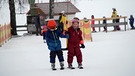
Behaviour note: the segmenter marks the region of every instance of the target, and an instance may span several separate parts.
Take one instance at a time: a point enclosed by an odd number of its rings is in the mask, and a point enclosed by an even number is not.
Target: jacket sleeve
[[[69,35],[67,33],[66,35],[62,34],[58,29],[58,33],[61,38],[69,38]]]
[[[61,16],[60,23],[63,23],[64,18],[62,17],[64,16]]]
[[[80,44],[84,44],[84,41],[82,37],[82,32],[81,30],[79,36],[80,40]]]
[[[46,37],[46,42],[49,47],[49,45],[50,39],[47,31],[45,35]]]

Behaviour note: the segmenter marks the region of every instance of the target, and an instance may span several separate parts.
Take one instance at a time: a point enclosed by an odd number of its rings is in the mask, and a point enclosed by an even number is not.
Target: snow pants
[[[69,45],[68,48],[68,57],[67,61],[69,64],[73,62],[73,57],[76,56],[77,60],[78,63],[82,63],[82,53],[80,49],[80,46],[73,46]]]
[[[36,34],[38,37],[39,33],[41,36],[41,26],[36,26]]]
[[[134,23],[130,23],[131,28],[135,28],[133,24]]]
[[[59,60],[59,62],[65,61],[64,60],[63,53],[60,49],[60,51],[50,51],[50,63],[55,63],[55,62],[56,54]]]
[[[95,31],[95,27],[92,27],[92,31]]]

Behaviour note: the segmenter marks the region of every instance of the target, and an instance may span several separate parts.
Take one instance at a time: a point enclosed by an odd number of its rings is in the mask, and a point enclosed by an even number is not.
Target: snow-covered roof
[[[69,2],[55,2],[54,5],[54,15],[60,15],[58,14],[62,12],[60,11],[65,11],[66,14],[74,14],[78,12],[80,12],[80,10],[74,6],[71,2],[67,1]],[[48,15],[49,13],[49,3],[36,3],[35,6],[41,9],[44,13]]]

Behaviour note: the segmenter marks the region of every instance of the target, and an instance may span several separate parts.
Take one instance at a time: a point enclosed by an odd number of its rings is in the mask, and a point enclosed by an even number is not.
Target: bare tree
[[[54,0],[49,0],[49,17],[50,19],[54,18]]]
[[[11,28],[11,34],[13,35],[17,35],[16,24],[16,18],[15,9],[14,0],[9,0],[9,4],[10,16],[11,26],[12,30]]]
[[[29,6],[28,1],[29,0],[15,0],[15,2],[16,14],[23,14],[27,12],[28,10],[28,4]]]

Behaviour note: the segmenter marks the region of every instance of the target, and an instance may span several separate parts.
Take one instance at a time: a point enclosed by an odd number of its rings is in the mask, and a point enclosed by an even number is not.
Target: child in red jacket
[[[92,21],[91,19],[91,24],[95,24],[94,15],[92,15],[91,17]],[[92,27],[92,29],[93,31],[92,30],[93,33],[96,32],[95,27]]]
[[[83,39],[82,38],[82,32],[79,27],[79,20],[80,19],[76,18],[74,20],[73,18],[72,25],[72,26],[68,28],[69,39],[68,40],[68,47],[67,45],[68,51],[68,60],[67,58],[68,62],[68,68],[72,69],[76,69],[72,66],[73,58],[75,55],[77,57],[78,67],[79,69],[83,69],[82,64],[82,54],[80,49],[80,45],[81,43],[81,48],[85,48]]]

